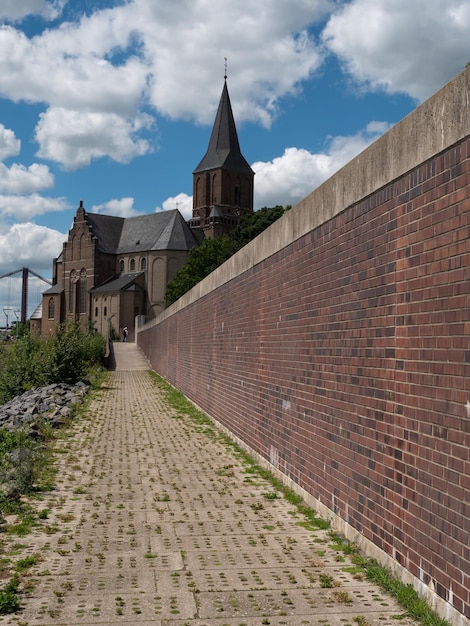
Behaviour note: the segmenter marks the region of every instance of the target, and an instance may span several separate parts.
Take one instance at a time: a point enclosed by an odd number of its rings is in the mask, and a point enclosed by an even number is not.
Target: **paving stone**
[[[355,617],[362,616],[370,626],[410,626],[414,622],[401,616],[405,612],[378,589],[346,570],[348,558],[335,550],[326,531],[306,529],[294,506],[274,494],[271,484],[248,471],[240,455],[211,429],[211,433],[170,408],[147,371],[148,365],[131,343],[115,345],[116,369],[90,406],[86,416],[75,421],[57,459],[59,469],[57,487],[40,505],[51,510],[46,521],[21,541],[23,548],[17,558],[39,553],[42,559],[31,571],[32,590],[22,598],[22,611],[16,616],[0,616],[0,624],[56,625],[127,624],[173,626],[287,626],[356,626]],[[322,576],[333,586],[322,588]],[[5,536],[11,544],[18,540]]]

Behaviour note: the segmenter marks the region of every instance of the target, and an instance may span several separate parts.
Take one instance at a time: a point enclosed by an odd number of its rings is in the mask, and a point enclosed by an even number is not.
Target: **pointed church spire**
[[[207,152],[193,173],[193,216],[190,222],[192,228],[202,230],[206,238],[219,237],[233,230],[241,217],[253,212],[253,190],[254,172],[241,153],[227,86],[227,69],[225,64],[224,84]]]
[[[238,138],[226,81],[226,73],[225,75],[223,88],[207,152],[195,170],[194,174],[222,167],[248,173],[253,173],[251,168],[243,156],[240,149]]]

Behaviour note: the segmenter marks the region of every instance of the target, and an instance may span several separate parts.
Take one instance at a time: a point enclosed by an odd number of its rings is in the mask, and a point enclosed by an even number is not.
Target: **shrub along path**
[[[198,422],[170,408],[162,389],[132,344],[116,344],[116,366],[99,396],[90,403],[86,416],[76,420],[57,460],[60,467],[57,488],[41,505],[51,508],[43,527],[19,541],[28,547],[21,552],[21,558],[38,553],[42,559],[30,571],[32,591],[22,599],[22,611],[16,615],[0,617],[0,623],[31,625],[148,624],[227,626],[257,625],[404,626],[413,623],[391,599],[371,584],[355,576],[348,561],[326,531],[309,527],[295,506],[276,493],[270,483],[253,472],[253,468],[239,452],[207,422]],[[56,524],[60,527],[54,535],[44,532]]]

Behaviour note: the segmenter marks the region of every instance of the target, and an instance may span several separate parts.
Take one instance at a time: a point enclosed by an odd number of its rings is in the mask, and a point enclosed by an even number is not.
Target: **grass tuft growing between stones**
[[[19,610],[20,606],[18,595],[18,589],[20,580],[18,575],[14,575],[9,581],[0,592],[0,615],[4,615],[13,613]]]
[[[410,617],[426,626],[452,626],[448,621],[438,617],[432,610],[424,598],[420,597],[411,584],[405,584],[393,575],[390,569],[381,565],[374,559],[363,556],[355,545],[334,532],[329,534],[333,542],[330,547],[350,556],[353,566],[343,568],[344,571],[348,571],[356,575],[361,572],[366,579],[375,584],[388,594],[396,599],[402,608],[406,610],[406,614],[400,617]]]
[[[60,429],[52,428],[45,419],[40,423],[37,438],[33,439],[23,430],[10,431],[0,428],[0,530],[7,537],[24,537],[40,527],[44,533],[50,534],[59,530],[45,523],[50,513],[50,508],[42,508],[45,494],[54,490],[57,473],[55,455],[61,453],[57,443],[67,439],[72,421],[85,415],[87,407],[92,398],[96,396],[107,374],[100,367],[89,371],[89,378],[92,382],[92,386],[83,403],[74,405],[68,420]],[[27,588],[25,581],[31,567],[35,566],[41,559],[36,554],[19,560],[2,558],[0,565],[0,578],[7,581],[0,590],[0,616],[17,612],[20,608],[20,598]],[[2,557],[7,540],[4,545],[0,544]],[[4,515],[12,517],[7,524]],[[64,513],[62,521],[67,521]]]
[[[265,499],[275,499],[274,494],[280,493],[291,504],[296,507],[298,515],[303,516],[303,520],[299,521],[298,525],[308,530],[314,531],[320,529],[327,530],[330,526],[330,522],[317,516],[315,510],[305,504],[302,497],[286,486],[268,470],[257,464],[250,455],[236,444],[226,435],[217,431],[211,419],[191,403],[186,397],[153,371],[149,372],[156,385],[163,391],[167,403],[178,412],[178,417],[185,416],[199,426],[205,426],[203,432],[208,432],[211,437],[217,436],[220,441],[233,450],[237,457],[243,461],[246,467],[245,472],[263,478],[272,485],[273,490],[265,495]],[[440,618],[434,613],[426,601],[418,595],[411,585],[406,585],[392,575],[391,571],[374,560],[360,554],[357,546],[334,532],[330,532],[330,548],[349,557],[353,565],[342,568],[357,577],[363,576],[394,598],[406,612],[400,618],[411,617],[424,626],[452,626],[448,621]],[[352,619],[359,626],[368,626],[367,620],[362,616],[357,616]],[[323,580],[322,587],[335,587],[335,580]],[[338,601],[346,602],[342,595]]]

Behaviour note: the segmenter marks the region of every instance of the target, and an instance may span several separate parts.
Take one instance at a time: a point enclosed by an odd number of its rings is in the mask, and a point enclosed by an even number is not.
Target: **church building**
[[[53,286],[43,293],[41,314],[31,316],[31,327],[43,335],[53,332],[56,326],[68,320],[79,320],[83,329],[90,327],[104,335],[122,337],[122,329],[127,326],[130,340],[134,339],[135,317],[155,318],[166,307],[165,296],[167,285],[186,262],[190,250],[198,246],[206,238],[217,238],[231,231],[241,217],[253,211],[253,189],[254,173],[241,153],[225,77],[224,84],[207,152],[193,173],[193,216],[187,223],[178,209],[125,218],[87,212],[81,200],[61,253],[53,262]]]
[[[190,227],[202,230],[207,238],[219,237],[233,230],[240,218],[253,212],[254,173],[241,152],[227,87],[225,80],[221,97],[207,152],[193,173],[193,217],[190,223]]]

